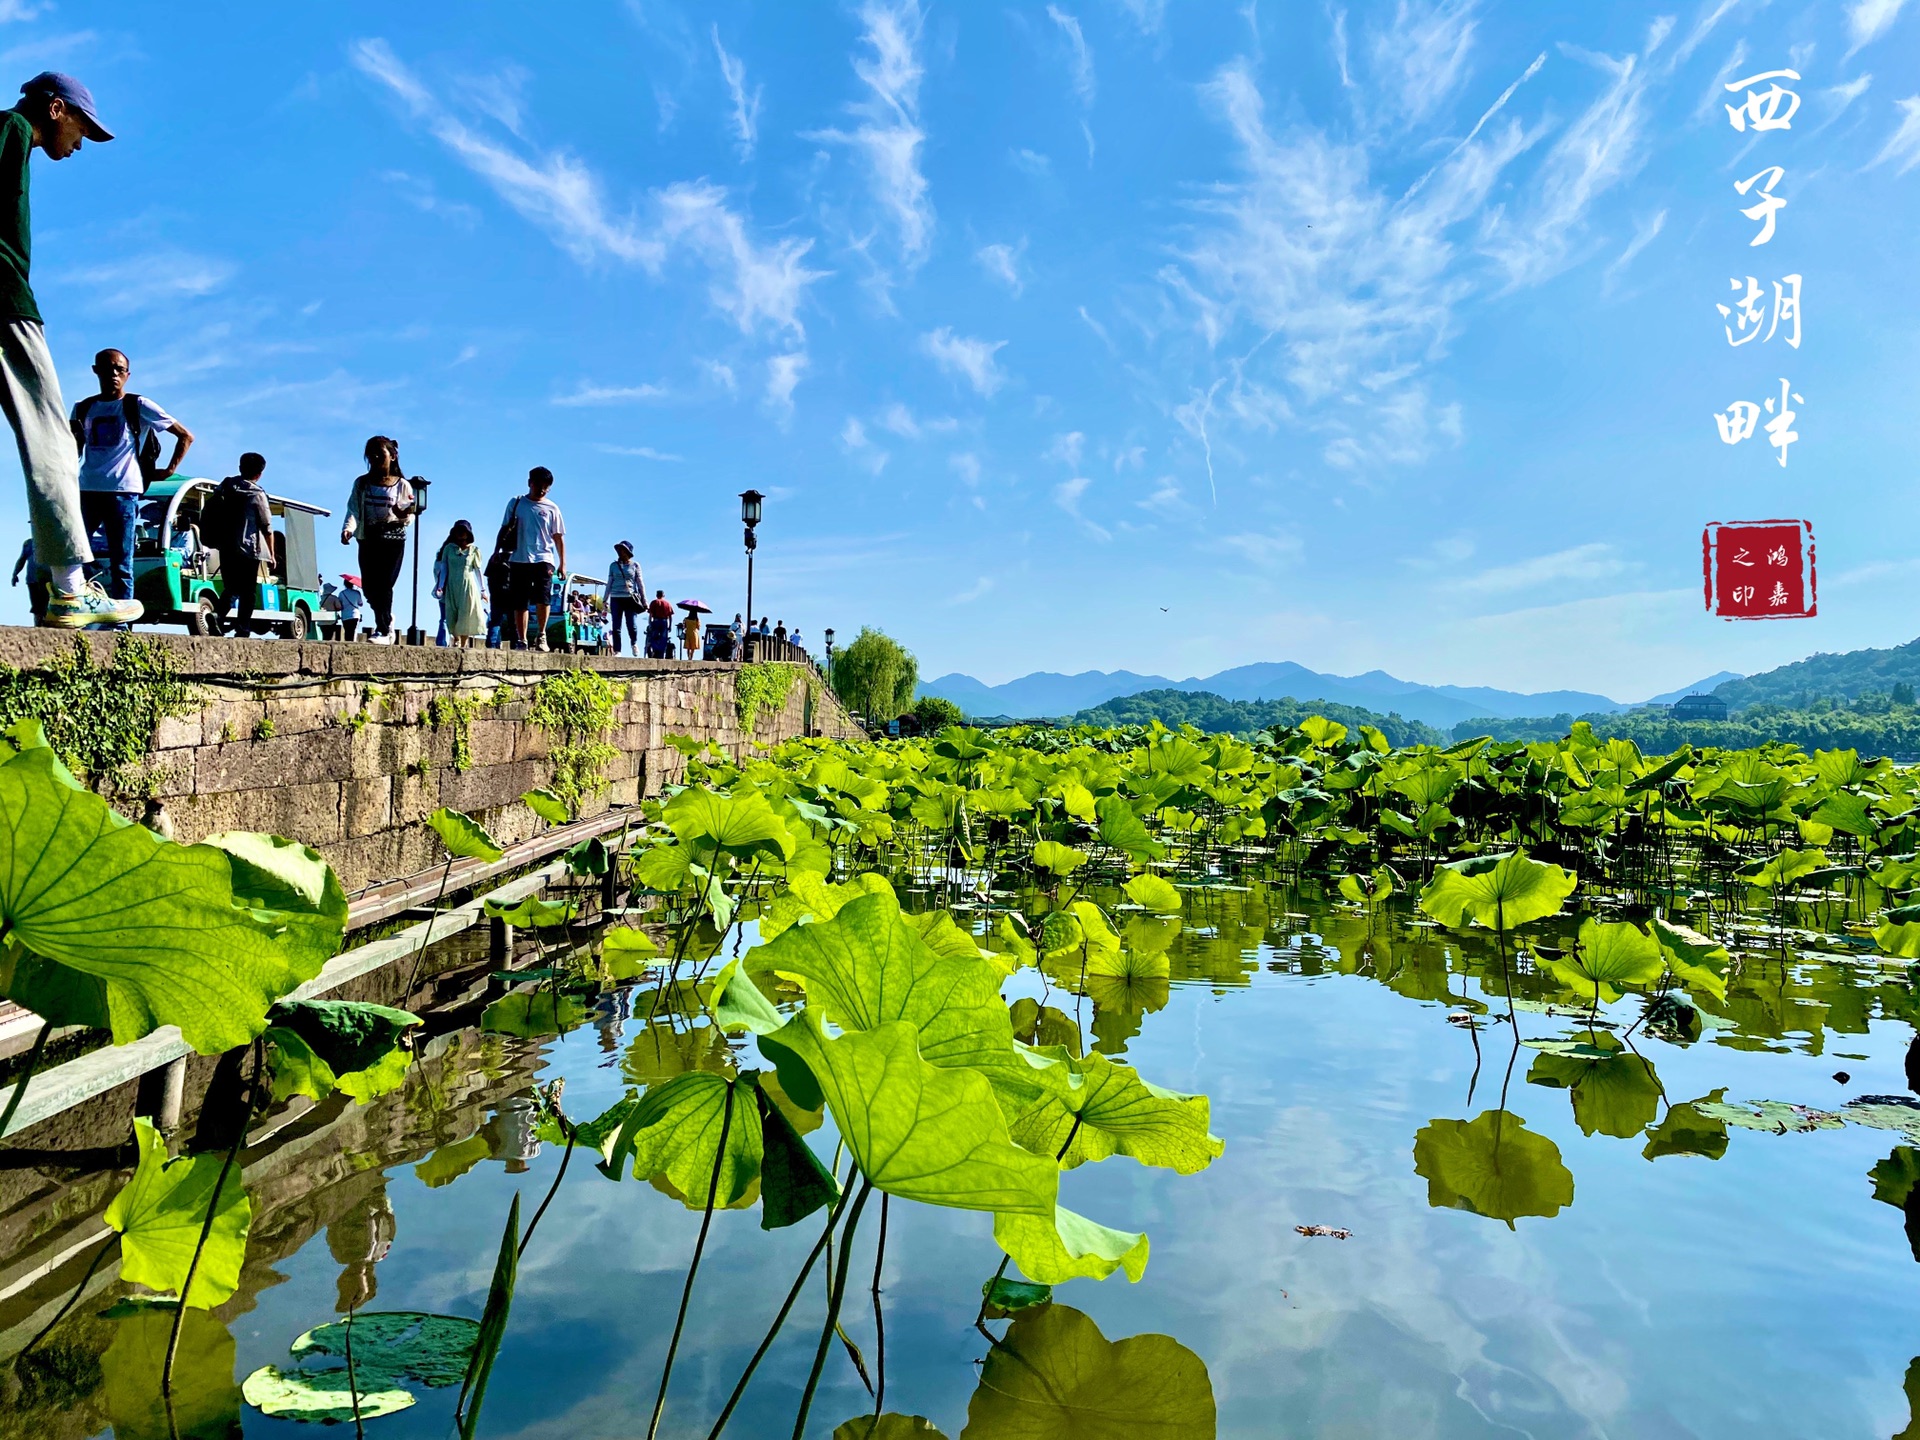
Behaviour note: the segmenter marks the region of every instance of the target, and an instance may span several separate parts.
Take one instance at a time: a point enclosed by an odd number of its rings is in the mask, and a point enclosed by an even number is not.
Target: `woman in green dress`
[[[447,629],[451,644],[468,649],[486,633],[487,598],[481,562],[471,525],[463,519],[454,525],[439,557],[445,572],[444,597]]]

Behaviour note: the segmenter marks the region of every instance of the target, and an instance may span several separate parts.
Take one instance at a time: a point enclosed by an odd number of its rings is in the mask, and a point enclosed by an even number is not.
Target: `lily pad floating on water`
[[[1721,1101],[1703,1100],[1692,1102],[1701,1114],[1741,1128],[1779,1134],[1843,1128],[1842,1116],[1800,1105],[1768,1100],[1735,1104]]]
[[[1847,1121],[1873,1128],[1899,1131],[1920,1144],[1920,1102],[1906,1096],[1892,1095],[1867,1095],[1849,1102],[1840,1113]]]
[[[320,1368],[261,1366],[242,1382],[242,1395],[250,1405],[275,1418],[328,1423],[354,1420],[356,1408],[362,1420],[410,1408],[417,1400],[410,1386],[442,1388],[461,1383],[479,1335],[480,1323],[466,1318],[406,1311],[364,1313],[305,1332],[289,1348],[296,1362],[319,1356],[340,1361],[337,1367]],[[346,1361],[349,1328],[352,1342],[352,1385]]]

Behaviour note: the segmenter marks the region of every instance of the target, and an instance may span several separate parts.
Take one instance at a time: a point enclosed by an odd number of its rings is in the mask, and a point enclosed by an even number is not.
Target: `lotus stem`
[[[686,1279],[646,1439],[655,1440],[663,1414],[670,1378],[715,1205],[720,1174],[724,1164],[734,1101],[735,1081],[729,1077],[726,1085],[721,1132],[698,1237]]]
[[[889,1196],[883,1192],[872,1286],[872,1296],[877,1336],[876,1359],[877,1376],[874,1403],[874,1414],[876,1421],[884,1410],[885,1368],[885,1336],[881,1284],[887,1234]]]
[[[710,1432],[707,1440],[718,1440],[743,1395],[758,1365],[767,1353],[797,1300],[814,1265],[830,1245],[836,1222],[852,1194],[851,1188],[844,1188],[830,1211],[827,1223],[811,1250],[770,1328],[752,1357]]]
[[[450,851],[433,907],[433,912],[427,919],[420,945],[416,951],[413,968],[409,978],[405,993],[410,996],[418,980],[420,970],[433,928],[450,879],[450,871],[455,858]]]
[[[838,1271],[828,1310],[792,1434],[792,1440],[803,1440],[807,1418],[819,1383],[844,1297],[852,1242],[865,1203],[872,1188],[871,1182],[863,1174],[859,1192],[853,1201],[841,1239]]]
[[[4,1110],[0,1115],[0,1138],[4,1138],[22,1100],[54,1027],[51,1019],[43,1022],[27,1057],[24,1070],[16,1084]]]
[[[567,1141],[561,1162],[553,1182],[522,1235],[516,1254],[516,1259],[523,1256],[534,1231],[560,1187],[576,1144],[578,1132],[576,1127],[566,1123],[563,1118],[560,1122],[566,1129]],[[723,1143],[725,1135],[725,1126],[723,1121]],[[731,1096],[729,1089],[729,1105]]]
[[[96,1251],[86,1270],[72,1293],[53,1318],[20,1351],[23,1356],[34,1349],[43,1339],[53,1331],[84,1293],[87,1284],[103,1259],[118,1239],[118,1233],[110,1231]]]

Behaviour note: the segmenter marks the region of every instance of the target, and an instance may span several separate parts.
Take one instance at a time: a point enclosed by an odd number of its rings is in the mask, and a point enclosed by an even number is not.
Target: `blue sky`
[[[134,382],[198,432],[195,473],[226,474],[242,448],[267,453],[271,489],[339,507],[367,433],[398,434],[407,468],[435,480],[432,539],[458,514],[489,528],[531,464],[553,468],[579,562],[632,537],[651,583],[734,612],[744,586],[735,493],[769,493],[755,588],[766,612],[810,633],[877,623],[917,650],[924,675],[1125,668],[1188,676],[1260,659],[1524,689],[1576,686],[1632,699],[1701,677],[1920,634],[1913,417],[1920,367],[1908,269],[1920,203],[1920,3],[1702,0],[1666,5],[1417,0],[1308,4],[1077,0],[1038,5],[579,3],[549,26],[508,5],[173,6],[159,25],[111,10],[0,0],[0,48],[20,80],[49,64],[83,76],[120,139],[56,166],[35,160],[36,284],[70,400],[88,391],[90,353],[111,343],[133,355]],[[1820,618],[1730,625],[1702,612],[1698,536],[1706,521],[1809,518],[1819,539]],[[1803,274],[1804,344],[1728,345],[1715,307],[1733,277]],[[1805,399],[1784,470],[1764,441],[1721,444],[1714,412],[1775,393],[1783,375]],[[1735,132],[1724,84],[1783,66],[1802,74],[1790,130]],[[1788,205],[1764,248],[1733,183],[1776,164]],[[24,533],[19,489],[5,486],[0,520]]]

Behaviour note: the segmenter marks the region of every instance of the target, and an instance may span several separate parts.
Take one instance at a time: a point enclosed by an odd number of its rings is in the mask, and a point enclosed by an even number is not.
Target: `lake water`
[[[1720,1013],[1702,1013],[1699,1036],[1631,1034],[1648,1067],[1628,1075],[1610,1060],[1583,1092],[1528,1079],[1586,1080],[1582,1063],[1516,1044],[1490,939],[1463,940],[1396,913],[1379,916],[1261,887],[1191,892],[1168,986],[1145,985],[1128,1012],[1053,990],[1048,997],[1161,1086],[1208,1095],[1224,1156],[1186,1178],[1117,1158],[1063,1175],[1062,1203],[1104,1223],[1152,1236],[1143,1280],[1074,1281],[1016,1322],[1000,1354],[973,1323],[997,1260],[989,1216],[892,1203],[883,1270],[886,1409],[926,1417],[947,1436],[1675,1437],[1888,1437],[1909,1426],[1909,1366],[1920,1402],[1920,1275],[1900,1207],[1876,1198],[1872,1171],[1909,1137],[1852,1120],[1783,1134],[1733,1125],[1718,1159],[1616,1133],[1713,1092],[1840,1113],[1849,1099],[1906,1093],[1905,1054],[1913,1035],[1904,965],[1845,953],[1783,956],[1756,933]],[[244,1292],[186,1338],[206,1380],[187,1430],[312,1437],[312,1429],[243,1407],[219,1377],[286,1361],[288,1342],[345,1305],[479,1316],[510,1198],[537,1205],[560,1158],[529,1132],[531,1084],[564,1076],[567,1112],[590,1118],[636,1083],[716,1060],[713,1038],[625,1018],[633,994],[605,996],[588,1024],[543,1042],[456,1033],[419,1064],[407,1090],[335,1119],[261,1188]],[[482,1436],[644,1436],[700,1216],[643,1183],[606,1181],[579,1154],[522,1261],[511,1322],[481,1420]],[[715,1216],[660,1434],[703,1437],[818,1233],[818,1219],[762,1233],[758,1208]],[[151,1320],[102,1320],[91,1297],[56,1334],[64,1377],[7,1390],[6,1437],[168,1433],[141,1380]],[[727,1433],[787,1436],[825,1312],[818,1270]],[[858,1239],[843,1326],[872,1371],[880,1362],[870,1293],[877,1195]],[[873,1405],[859,1374],[836,1343],[807,1433],[823,1437]],[[1551,1012],[1522,960],[1513,982],[1521,1038],[1597,1041],[1576,1016]],[[413,1409],[368,1423],[376,1437],[450,1435],[455,1390],[432,1390]],[[1667,1145],[1718,1151],[1714,1126],[1667,1126]],[[1465,1207],[1519,1196],[1513,1223]],[[1632,997],[1606,1011],[1618,1035],[1641,1013]],[[1007,992],[1041,995],[1029,970]],[[1540,1156],[1555,1146],[1572,1188]],[[811,1141],[831,1154],[831,1120]]]

